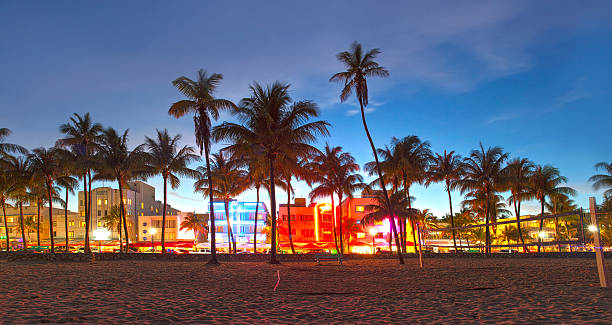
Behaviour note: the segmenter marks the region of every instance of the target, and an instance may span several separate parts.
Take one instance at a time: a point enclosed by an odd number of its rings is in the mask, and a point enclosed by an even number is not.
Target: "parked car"
[[[502,249],[501,248],[500,253],[512,253],[510,254],[518,253],[518,251],[514,249]]]

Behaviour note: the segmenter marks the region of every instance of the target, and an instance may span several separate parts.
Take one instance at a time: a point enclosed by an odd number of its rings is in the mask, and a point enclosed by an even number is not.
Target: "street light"
[[[588,226],[588,230],[592,232],[596,232],[598,231],[598,227],[595,225],[592,224]]]
[[[372,237],[372,254],[376,253],[375,252],[375,247],[374,249],[375,243],[375,237],[378,232],[376,228],[373,227],[369,229],[369,232]]]
[[[149,232],[150,232],[151,238],[152,247],[152,251],[153,253],[155,249],[154,246],[154,238],[153,238],[156,233],[157,233],[157,229],[155,228],[151,228]]]

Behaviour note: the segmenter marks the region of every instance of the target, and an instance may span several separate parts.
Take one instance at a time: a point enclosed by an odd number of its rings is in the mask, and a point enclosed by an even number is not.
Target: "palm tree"
[[[40,237],[40,224],[41,220],[40,216],[41,208],[44,207],[44,202],[46,195],[47,197],[46,191],[45,180],[40,177],[40,175],[32,175],[32,178],[30,184],[28,184],[28,190],[29,204],[34,203],[37,207],[37,214],[35,222],[37,222],[37,226],[36,230],[37,234],[37,246],[41,246]]]
[[[181,222],[179,230],[189,230],[193,231],[194,235],[194,246],[196,246],[198,237],[197,234],[198,232],[205,233],[207,232],[206,221],[201,217],[194,212],[192,213],[187,213],[185,219]]]
[[[24,218],[23,225],[27,234],[28,242],[30,239],[30,233],[36,231],[38,234],[39,230],[39,222],[35,221],[33,216],[29,216]],[[37,247],[40,247],[40,243],[38,243]]]
[[[596,190],[605,189],[604,193],[604,197],[607,198],[612,197],[612,163],[598,162],[595,166],[595,170],[600,170],[605,172],[602,174],[596,174],[590,177],[588,181],[593,182],[593,188]]]
[[[84,245],[86,254],[90,252],[89,239],[89,233],[91,218],[91,174],[92,162],[91,158],[95,151],[96,144],[103,129],[102,124],[92,122],[89,112],[82,116],[75,113],[70,119],[70,122],[60,126],[60,132],[66,135],[63,139],[59,139],[57,143],[59,147],[71,146],[79,156],[78,163],[82,169],[85,213],[85,241]]]
[[[213,73],[210,77],[206,71],[202,69],[198,71],[197,81],[195,81],[183,76],[176,79],[171,83],[188,99],[178,101],[171,106],[167,113],[175,117],[179,118],[192,113],[194,114],[194,122],[196,143],[200,150],[200,156],[204,150],[207,171],[209,182],[208,187],[213,188],[209,157],[211,140],[211,118],[217,121],[220,110],[225,109],[235,108],[235,106],[230,100],[214,98],[214,93],[223,78],[221,74]],[[215,265],[219,264],[216,255],[216,248],[214,210],[214,199],[212,191],[209,198],[211,221],[211,260],[207,263]]]
[[[514,206],[514,211],[517,222],[517,229],[520,240],[523,246],[524,251],[529,252],[529,248],[525,245],[523,237],[520,220],[520,215],[521,203],[528,195],[527,191],[529,184],[529,180],[533,171],[534,165],[532,162],[525,158],[516,158],[508,162],[507,166],[503,169],[504,175],[505,188],[511,191],[511,195],[508,201]]]
[[[6,246],[7,252],[9,251],[10,243],[10,238],[8,226],[6,218],[6,210],[7,200],[9,199],[11,184],[9,180],[7,172],[4,168],[3,162],[0,166],[0,205],[2,206],[3,214],[3,219],[5,232]]]
[[[507,225],[501,232],[501,237],[509,244],[511,244],[512,239],[513,240],[517,242],[519,241],[519,237],[518,228],[514,226],[510,225]]]
[[[129,186],[128,182],[132,180],[150,175],[151,173],[145,164],[146,156],[144,152],[144,143],[130,151],[128,148],[128,130],[124,131],[120,136],[114,128],[109,128],[104,130],[99,141],[98,150],[96,157],[99,167],[97,171],[96,179],[117,181],[118,185],[120,198],[119,202],[122,218],[119,222],[119,226],[123,225],[126,245],[124,250],[127,254],[129,247],[129,234],[127,226],[126,210],[123,195],[123,189]],[[165,205],[163,210],[165,211]]]
[[[44,179],[47,191],[47,195],[49,206],[49,226],[51,246],[51,253],[54,253],[54,243],[53,220],[53,199],[56,195],[54,182],[59,178],[61,173],[60,160],[56,149],[37,148],[29,155],[29,159],[31,162],[31,167],[34,177],[39,177]]]
[[[362,231],[363,228],[361,224],[357,222],[357,220],[353,218],[348,218],[346,221],[345,225],[347,234],[347,251],[350,252],[350,242],[353,237],[353,234],[355,234],[358,232]],[[340,203],[340,210],[342,210],[342,206]]]
[[[291,98],[288,92],[289,85],[278,82],[265,88],[257,83],[250,85],[251,98],[244,98],[234,112],[244,124],[239,124],[226,122],[214,128],[213,135],[216,140],[229,140],[234,143],[225,149],[233,154],[246,146],[252,146],[261,152],[268,160],[269,170],[269,185],[271,204],[272,223],[271,228],[272,238],[270,260],[270,264],[277,264],[276,251],[276,219],[275,168],[277,157],[289,152],[294,157],[303,158],[317,150],[309,144],[316,141],[318,135],[329,135],[328,128],[329,124],[325,121],[308,121],[312,118],[316,118],[319,113],[317,105],[310,101],[301,101],[291,104]]]
[[[528,195],[530,199],[536,199],[540,202],[541,208],[541,216],[544,217],[546,199],[561,194],[570,195],[575,196],[576,192],[573,188],[558,186],[567,182],[567,177],[561,176],[558,169],[550,165],[537,165],[535,168],[530,178],[528,190]],[[540,219],[539,231],[541,232],[543,228],[544,219]],[[541,252],[541,245],[538,245],[538,252]],[[538,236],[538,243],[542,242],[540,236]]]
[[[447,152],[446,149],[442,155],[436,153],[428,172],[428,178],[426,182],[427,185],[434,182],[444,182],[446,191],[447,191],[449,203],[451,228],[455,227],[454,215],[452,207],[451,190],[456,190],[463,174],[463,165],[461,161],[461,157],[453,151]],[[452,229],[452,236],[455,253],[459,252],[457,249],[456,234],[455,229]]]
[[[68,206],[69,194],[74,194],[74,192],[77,188],[79,184],[78,179],[73,176],[79,175],[77,162],[78,158],[74,150],[62,150],[59,155],[61,171],[60,176],[56,182],[59,186],[64,188],[65,192],[64,209],[65,240],[65,249],[67,253],[69,249],[68,213]]]
[[[485,212],[484,210],[486,228],[485,235],[486,252],[490,254],[491,250],[490,246],[491,242],[489,225],[490,217],[490,199],[500,188],[502,181],[502,175],[503,165],[509,154],[503,152],[501,147],[491,147],[486,150],[480,142],[480,150],[472,150],[469,157],[464,158],[464,177],[460,182],[460,188],[462,194],[469,191],[481,191],[485,198]]]
[[[549,201],[545,203],[546,209],[554,214],[562,213],[567,212],[576,211],[578,208],[574,201],[567,195],[563,194],[557,194],[549,197]],[[566,232],[567,238],[569,241],[571,237],[567,222],[570,221],[574,221],[571,219],[576,219],[576,216],[567,216],[561,218],[564,223],[564,225]],[[560,242],[559,222],[559,218],[555,217],[555,228],[556,240]],[[558,244],[559,250],[561,252],[561,244]],[[570,252],[571,250],[571,243],[570,245]]]
[[[207,169],[201,166],[197,168],[197,176],[194,185],[195,191],[203,193],[205,197],[212,192],[214,197],[223,199],[225,210],[227,225],[227,233],[229,242],[229,251],[231,252],[232,244],[234,249],[234,253],[236,253],[236,241],[231,226],[229,212],[229,201],[243,192],[249,186],[246,182],[246,172],[240,168],[241,161],[229,159],[221,152],[212,154],[211,166],[211,174],[213,178],[213,184],[214,188],[210,192]],[[210,218],[214,218],[213,214]]]
[[[342,152],[342,147],[331,147],[327,144],[324,151],[314,156],[311,168],[314,172],[315,182],[320,184],[310,192],[311,199],[321,198],[331,195],[333,207],[335,193],[338,197],[340,217],[334,223],[338,223],[339,232],[340,252],[344,253],[343,227],[343,219],[342,202],[345,195],[352,197],[354,192],[358,190],[364,189],[363,177],[356,173],[360,169],[353,156],[346,152]],[[336,220],[335,213],[335,206],[333,210],[334,216],[334,220]]]
[[[394,192],[389,199],[391,201],[387,201],[382,191],[380,190],[366,190],[366,194],[371,194],[375,200],[375,203],[364,206],[366,210],[372,211],[364,216],[361,221],[361,224],[366,225],[374,224],[375,222],[379,222],[387,218],[391,221],[393,218],[410,218],[414,213],[414,211],[408,209],[408,199],[400,192]],[[392,244],[393,238],[395,238],[397,250],[401,253],[401,247],[397,239],[398,236],[396,227],[390,227],[389,247],[392,252]]]
[[[100,218],[100,220],[104,225],[107,229],[111,231],[115,229],[117,230],[119,236],[120,246],[120,252],[123,245],[121,225],[122,227],[122,219],[123,215],[122,210],[120,206],[114,205],[110,209],[106,215]],[[126,238],[127,240],[127,235]]]
[[[27,248],[27,244],[25,234],[23,212],[23,202],[27,202],[29,198],[29,194],[26,189],[31,182],[32,175],[28,160],[22,157],[8,156],[4,157],[5,172],[8,177],[9,183],[8,198],[14,201],[19,207],[19,221],[21,230],[22,240],[24,244],[24,248]]]
[[[164,204],[162,210],[162,228],[161,239],[162,253],[165,253],[165,235],[166,219],[167,197],[167,185],[169,180],[172,189],[176,189],[180,185],[180,181],[179,177],[185,177],[196,178],[198,175],[196,171],[187,167],[190,162],[200,159],[194,154],[194,148],[189,146],[180,147],[178,142],[182,139],[180,134],[173,137],[169,135],[166,129],[162,131],[156,130],[157,134],[156,139],[145,137],[145,144],[148,150],[146,154],[146,162],[151,174],[161,174],[163,181]]]
[[[384,185],[385,184],[376,149],[369,131],[365,117],[365,113],[364,108],[367,107],[369,100],[368,96],[367,77],[387,77],[389,74],[388,70],[378,64],[375,60],[377,56],[381,53],[380,49],[376,48],[364,52],[361,45],[357,42],[352,43],[349,51],[344,51],[337,54],[336,58],[345,66],[346,70],[335,74],[330,78],[329,82],[340,82],[344,84],[340,97],[342,103],[346,101],[352,92],[354,92],[360,105],[360,109],[363,125],[375,159],[380,185],[388,206],[390,206],[389,196]],[[400,264],[404,264],[403,258],[398,248],[398,257]],[[391,227],[395,228],[395,221],[391,218]],[[396,238],[397,244],[399,247],[399,238]]]
[[[255,219],[254,223],[253,246],[253,253],[257,253],[257,227],[259,216],[260,194],[260,190],[262,186],[265,186],[265,181],[266,163],[264,158],[254,153],[253,150],[249,150],[247,157],[247,167],[248,173],[246,179],[246,185],[256,190],[256,196]]]
[[[11,153],[27,154],[27,149],[21,146],[15,144],[7,143],[6,144],[5,140],[11,133],[11,131],[7,128],[0,128],[0,158],[4,157]]]

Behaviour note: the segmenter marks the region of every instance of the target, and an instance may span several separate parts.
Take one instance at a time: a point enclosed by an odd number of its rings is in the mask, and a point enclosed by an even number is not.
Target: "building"
[[[137,216],[161,216],[163,213],[163,202],[156,200],[154,187],[141,181],[134,182],[128,182],[128,189],[122,189],[122,195],[119,190],[108,187],[100,187],[92,189],[91,202],[92,211],[91,216],[91,232],[110,239],[118,239],[119,235],[117,229],[112,229],[108,235],[108,229],[104,225],[103,217],[108,215],[111,207],[120,205],[120,198],[122,196],[126,212],[126,218],[130,240],[137,241],[140,234],[137,225]],[[78,194],[79,206],[79,215],[85,217],[85,211],[84,192],[80,190]],[[176,216],[180,211],[173,208],[167,204],[166,216]]]
[[[370,253],[380,250],[389,250],[390,228],[388,220],[383,220],[370,225],[361,224],[362,217],[373,211],[368,207],[375,203],[375,198],[368,196],[360,196],[346,199],[332,211],[332,206],[328,203],[318,203],[312,202],[308,206],[304,198],[297,198],[290,206],[291,216],[289,217],[287,204],[281,204],[279,208],[278,225],[279,246],[281,250],[289,250],[289,219],[291,223],[291,231],[294,248],[299,251],[336,250],[336,244],[340,239],[340,219],[342,219],[342,234],[345,252],[358,253]],[[408,240],[408,252],[414,251],[414,245]],[[408,237],[412,235],[410,225],[407,225]],[[336,229],[334,239],[334,224]],[[394,247],[395,242],[391,242]]]
[[[18,248],[23,246],[22,241],[20,222],[20,211],[19,207],[7,207],[5,208],[6,214],[6,219],[11,247]],[[76,213],[68,210],[67,218],[68,218],[68,233],[69,240],[74,240],[78,242],[82,242],[85,236],[85,222],[83,217]],[[37,232],[35,227],[38,223],[38,206],[34,205],[23,206],[23,216],[25,223],[32,222],[33,227],[27,227],[26,232],[26,240],[30,246],[37,244]],[[56,243],[61,245],[64,241],[66,237],[65,216],[65,210],[60,208],[53,208],[53,225],[54,239]],[[50,245],[49,219],[49,208],[41,205],[40,210],[40,231],[41,245]],[[6,230],[4,227],[4,218],[0,214],[0,245],[5,248],[6,246]]]
[[[197,243],[209,242],[206,234],[200,233],[194,234],[194,232],[189,230],[180,230],[181,223],[187,215],[188,213],[180,212],[174,215],[166,215],[165,241],[173,241],[188,240],[193,242],[197,235]],[[156,215],[154,216],[138,216],[138,240],[142,242],[156,242],[161,241],[162,220],[163,216]],[[207,214],[198,214],[203,220],[206,225],[209,222]]]
[[[232,233],[236,241],[238,248],[244,247],[245,249],[252,246],[255,236],[258,244],[265,244],[267,237],[262,231],[265,227],[265,222],[268,217],[268,211],[266,206],[263,202],[259,202],[257,221],[257,228],[255,228],[255,211],[257,206],[257,202],[244,202],[235,200],[231,200],[228,205],[229,209],[229,222]],[[216,237],[217,248],[227,248],[230,242],[230,238],[228,235],[228,222],[226,218],[225,205],[223,201],[217,201],[213,203],[215,215]],[[206,204],[206,214],[209,215],[209,204]],[[210,242],[210,233],[208,239]]]

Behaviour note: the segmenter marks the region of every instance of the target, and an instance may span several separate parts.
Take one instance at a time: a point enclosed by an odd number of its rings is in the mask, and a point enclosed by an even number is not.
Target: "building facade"
[[[257,216],[254,214],[257,206],[257,202],[245,202],[234,200],[229,202],[229,229],[226,217],[225,205],[223,201],[218,201],[213,203],[215,215],[216,237],[216,242],[219,247],[228,247],[231,238],[227,235],[230,228],[238,246],[245,246],[253,243],[255,237],[257,242],[262,244],[266,243],[266,235],[261,231],[266,227],[265,222],[268,217],[268,211],[265,203],[259,201],[259,206]],[[206,204],[206,214],[209,215],[209,204]],[[255,228],[255,218],[257,218],[257,228]],[[208,239],[210,242],[210,233]],[[210,222],[208,224],[210,228]]]
[[[85,236],[85,223],[84,218],[72,211],[67,210],[68,228],[68,232],[66,232],[65,221],[66,214],[64,209],[58,208],[52,208],[54,240],[60,244],[64,242],[67,234],[69,239],[82,242]],[[5,207],[6,214],[7,230],[4,226],[4,217],[0,214],[0,245],[5,248],[7,231],[10,241],[11,248],[16,248],[23,247],[23,243],[20,224],[20,211],[19,207]],[[38,206],[33,205],[23,206],[23,213],[25,233],[26,240],[29,246],[37,245],[37,234],[36,227],[38,224],[39,213]],[[50,245],[49,217],[49,208],[45,206],[40,206],[40,233],[41,245]]]
[[[129,234],[131,240],[138,241],[141,234],[137,226],[138,220],[137,216],[161,216],[163,213],[163,202],[156,200],[154,187],[141,181],[128,182],[128,188],[121,191],[126,212],[127,226]],[[104,217],[108,215],[111,207],[120,205],[121,194],[118,189],[114,189],[109,187],[100,187],[92,189],[91,202],[92,208],[90,230],[94,235],[97,234],[101,237],[109,238],[115,240],[119,238],[119,234],[117,229],[111,229],[108,235],[109,229],[105,226]],[[79,206],[79,216],[85,217],[85,209],[84,192],[80,190],[78,194]],[[167,204],[166,216],[176,216],[180,211]]]

